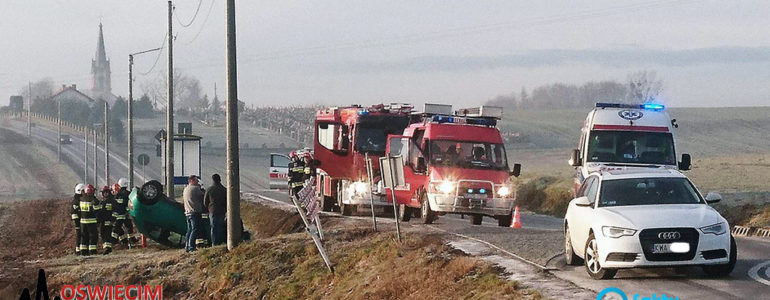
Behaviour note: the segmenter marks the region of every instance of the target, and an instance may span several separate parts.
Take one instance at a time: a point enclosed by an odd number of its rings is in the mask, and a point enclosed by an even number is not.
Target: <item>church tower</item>
[[[98,36],[97,47],[95,57],[92,61],[91,73],[92,75],[92,81],[91,96],[95,99],[100,98],[109,102],[110,102],[114,96],[111,92],[111,78],[110,63],[106,56],[102,26],[100,22]]]

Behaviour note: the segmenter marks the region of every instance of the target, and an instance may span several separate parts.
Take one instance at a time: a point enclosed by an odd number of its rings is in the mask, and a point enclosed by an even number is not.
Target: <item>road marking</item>
[[[751,268],[748,272],[748,276],[750,277],[754,280],[760,283],[770,286],[770,273],[770,261],[767,261],[762,263],[758,264]],[[762,278],[762,277],[759,273],[760,269],[767,267],[765,270],[765,276],[769,279]]]

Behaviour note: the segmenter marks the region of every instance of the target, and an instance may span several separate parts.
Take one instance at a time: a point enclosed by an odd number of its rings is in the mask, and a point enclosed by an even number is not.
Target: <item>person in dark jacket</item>
[[[221,183],[221,178],[219,174],[213,174],[211,178],[213,183],[206,191],[204,197],[204,204],[208,209],[210,224],[211,237],[213,245],[219,245],[226,242],[226,225],[225,221],[227,206],[227,190]]]
[[[94,194],[96,189],[91,184],[87,184],[84,190],[85,192],[80,199],[79,206],[80,211],[79,215],[82,239],[80,245],[81,251],[81,255],[92,255],[97,254],[98,235],[97,226],[97,217],[101,208]]]
[[[115,203],[114,197],[112,194],[109,186],[104,186],[101,190],[102,199],[101,204],[102,209],[99,215],[100,233],[102,239],[104,251],[104,256],[112,252],[113,242],[112,236],[114,219],[112,214]]]
[[[135,237],[133,237],[133,224],[128,211],[129,196],[130,192],[127,190],[128,182],[125,178],[121,178],[118,183],[112,185],[112,191],[115,198],[115,204],[113,207],[113,215],[114,219],[112,236],[114,241],[119,241],[120,243],[129,247],[137,242]]]
[[[76,232],[76,240],[75,255],[81,255],[81,250],[80,245],[82,238],[80,227],[80,200],[82,196],[85,185],[80,183],[75,186],[74,195],[71,202],[70,214],[74,224]]]

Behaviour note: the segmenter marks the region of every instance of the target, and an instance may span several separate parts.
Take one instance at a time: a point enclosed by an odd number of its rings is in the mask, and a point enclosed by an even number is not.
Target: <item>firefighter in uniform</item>
[[[112,252],[113,242],[112,234],[114,218],[112,214],[115,201],[109,186],[104,186],[101,191],[102,200],[101,203],[102,209],[99,215],[100,229],[100,234],[102,239],[104,251],[104,256]]]
[[[291,186],[292,195],[295,197],[298,197],[298,194],[302,189],[304,185],[304,174],[305,166],[304,162],[300,159],[296,153],[295,153],[293,162],[289,171]]]
[[[79,203],[79,215],[81,230],[81,244],[80,242],[81,255],[93,255],[97,253],[98,236],[97,227],[97,215],[101,208],[94,194],[95,192],[93,185],[89,184],[85,186],[85,192],[82,196]]]
[[[312,154],[309,152],[305,152],[302,157],[303,161],[302,181],[303,183],[307,180],[316,175],[316,171],[313,162]]]
[[[113,212],[114,220],[112,238],[113,236],[113,241],[118,241],[122,244],[130,246],[136,242],[136,240],[133,236],[133,225],[129,216],[127,207],[129,199],[129,193],[127,189],[128,184],[128,180],[124,178],[120,178],[117,184],[113,184],[112,191],[115,198],[115,204],[113,208]]]
[[[298,159],[296,152],[297,151],[291,151],[289,154],[290,161],[288,165],[288,174],[287,179],[289,192],[290,196],[294,196],[294,184],[296,181],[296,173],[294,169],[297,163]]]
[[[83,192],[85,185],[80,183],[75,186],[74,190],[74,194],[71,203],[71,207],[70,211],[73,222],[75,227],[76,235],[76,241],[75,254],[80,256],[80,245],[82,237],[80,227],[80,202]]]

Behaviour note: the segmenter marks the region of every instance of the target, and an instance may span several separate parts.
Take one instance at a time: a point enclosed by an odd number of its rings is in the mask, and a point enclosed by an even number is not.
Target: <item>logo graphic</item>
[[[604,289],[597,295],[596,300],[629,300],[629,299],[625,292],[618,288],[614,287],[608,287]],[[664,293],[659,295],[654,293],[649,297],[638,294],[639,293],[633,295],[633,300],[679,300],[679,297],[672,296],[668,296]]]
[[[680,238],[681,236],[682,235],[678,232],[662,232],[658,234],[658,238],[662,240],[675,240]]]
[[[622,118],[628,120],[637,120],[643,117],[643,113],[641,111],[635,110],[622,110],[618,112],[618,115]]]
[[[604,289],[597,295],[596,300],[613,299],[617,299],[628,300],[628,298],[626,294],[620,289],[615,287],[609,287]]]

